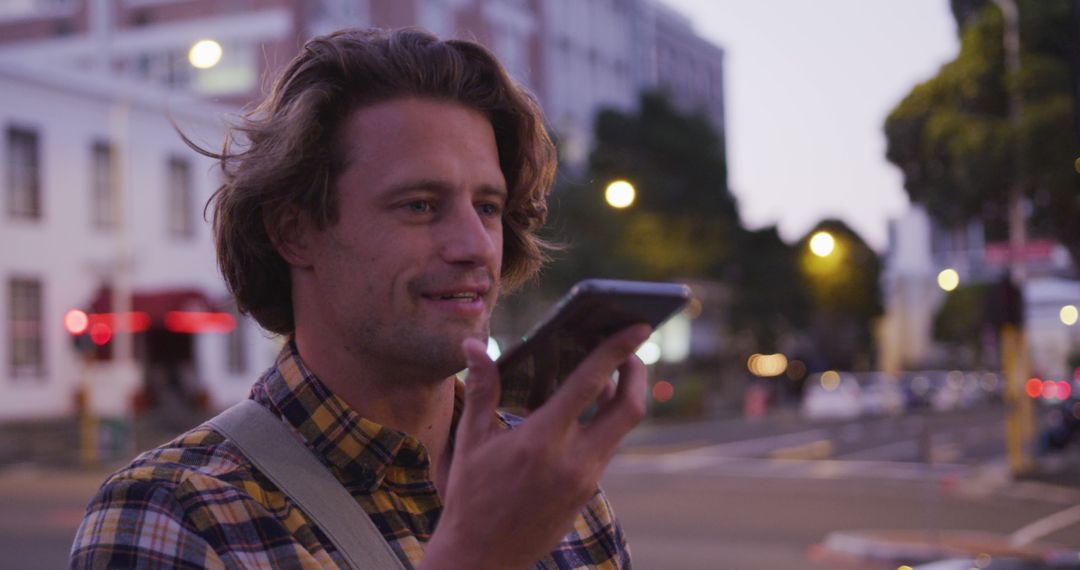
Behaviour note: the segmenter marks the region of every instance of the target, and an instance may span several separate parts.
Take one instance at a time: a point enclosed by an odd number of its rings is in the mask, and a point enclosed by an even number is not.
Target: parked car
[[[829,371],[823,373],[811,375],[808,379],[801,404],[800,412],[803,417],[814,420],[837,420],[852,419],[860,416],[863,412],[862,389],[852,374]]]
[[[896,416],[904,412],[904,394],[899,385],[884,379],[862,386],[862,411],[868,416]]]

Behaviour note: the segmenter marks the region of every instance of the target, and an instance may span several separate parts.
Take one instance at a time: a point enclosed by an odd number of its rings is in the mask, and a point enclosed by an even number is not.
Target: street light
[[[810,250],[815,255],[819,257],[828,257],[835,249],[835,239],[829,232],[823,231],[819,231],[812,236],[809,243]]]
[[[223,53],[222,47],[218,42],[209,39],[205,39],[197,42],[191,47],[188,53],[188,58],[191,65],[198,69],[208,69],[213,67],[221,60]]]
[[[110,159],[112,194],[115,222],[116,265],[110,277],[113,313],[123,315],[133,312],[133,264],[131,259],[130,234],[132,217],[128,209],[130,198],[128,175],[131,130],[129,117],[132,105],[133,89],[126,80],[122,80],[117,94],[110,102],[110,134],[112,141]],[[91,338],[99,345],[112,341],[112,369],[109,374],[112,389],[133,390],[142,383],[138,362],[135,358],[133,330],[120,327],[110,330],[90,327]],[[88,396],[87,411],[81,424],[84,462],[93,463],[97,462],[96,443],[98,425],[92,397]],[[221,45],[211,40],[201,40],[188,51],[188,62],[199,69],[209,69],[221,60]],[[90,395],[92,386],[88,375],[84,373],[81,382],[83,393]],[[79,315],[70,315],[69,326],[81,325]],[[98,389],[108,390],[98,381]]]
[[[1006,414],[1006,448],[1011,471],[1014,475],[1029,471],[1033,461],[1034,410],[1030,399],[1022,397],[1022,384],[1028,373],[1028,351],[1024,323],[1002,327],[1001,339],[1002,368],[1006,375],[1006,400],[1011,403]],[[1008,189],[1008,225],[1011,256],[1009,274],[1013,286],[1023,291],[1027,273],[1023,254],[1027,237],[1023,201],[1023,147],[1014,138],[1011,159],[1014,172]],[[1015,0],[992,0],[1002,13],[1004,23],[1003,34],[1004,62],[1007,80],[1009,122],[1019,133],[1023,125],[1023,95],[1020,89],[1019,75],[1021,66],[1020,33],[1020,13]],[[1019,306],[1023,306],[1022,294]]]
[[[959,276],[957,270],[948,267],[940,272],[937,277],[937,282],[940,288],[946,292],[950,292],[956,289],[959,284]]]
[[[129,197],[127,178],[129,140],[130,87],[124,86],[118,100],[113,101],[111,111],[111,129],[115,150],[111,155],[114,190],[113,194],[116,205],[116,230],[118,258],[118,266],[112,278],[113,310],[121,315],[131,311],[131,266],[129,240],[129,216],[127,212],[127,204]],[[220,62],[222,55],[221,45],[214,40],[203,39],[192,45],[188,52],[188,61],[194,67],[205,70],[213,67]],[[114,360],[120,363],[130,362],[133,358],[133,340],[129,334],[117,335],[114,345]]]
[[[1070,304],[1062,307],[1059,313],[1059,317],[1062,323],[1068,326],[1075,325],[1080,319],[1080,312],[1076,306]]]
[[[605,199],[610,206],[617,209],[624,209],[632,205],[636,197],[636,190],[632,184],[624,180],[617,180],[610,183],[605,190]]]

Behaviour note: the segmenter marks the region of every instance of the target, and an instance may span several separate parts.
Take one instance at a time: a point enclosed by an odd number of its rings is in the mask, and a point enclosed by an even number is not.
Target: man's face
[[[444,377],[464,367],[461,343],[468,336],[486,341],[491,313],[498,295],[503,241],[502,215],[507,201],[506,183],[499,164],[493,128],[485,116],[460,104],[408,97],[360,108],[348,117],[341,140],[347,163],[337,183],[340,217],[334,226],[312,233],[312,264],[319,316],[333,334],[329,338],[366,362],[416,374]]]

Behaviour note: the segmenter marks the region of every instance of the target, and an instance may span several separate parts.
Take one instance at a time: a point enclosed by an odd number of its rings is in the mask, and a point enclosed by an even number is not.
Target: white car
[[[898,415],[904,412],[905,404],[903,392],[897,384],[884,380],[862,386],[862,412],[867,415]]]
[[[808,378],[801,405],[800,412],[803,417],[814,420],[828,419],[833,420],[855,419],[863,413],[862,390],[854,377],[849,374],[830,371],[819,374],[814,374]]]

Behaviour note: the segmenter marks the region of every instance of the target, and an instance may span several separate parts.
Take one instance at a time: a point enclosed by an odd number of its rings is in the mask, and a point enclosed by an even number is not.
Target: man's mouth
[[[436,298],[440,300],[452,301],[464,303],[474,302],[480,298],[480,294],[473,292],[462,292],[458,293],[443,294],[431,298]]]

